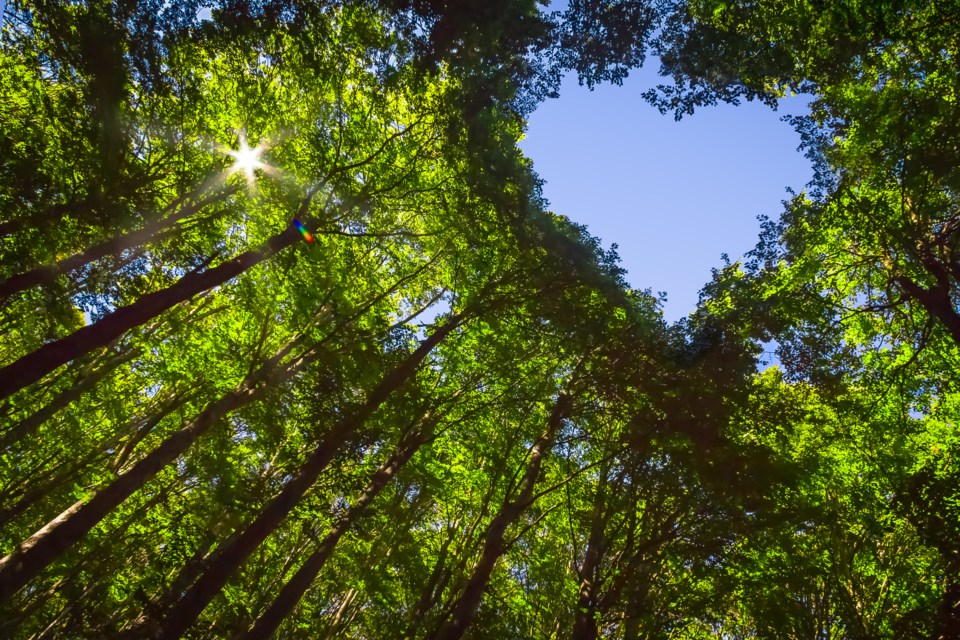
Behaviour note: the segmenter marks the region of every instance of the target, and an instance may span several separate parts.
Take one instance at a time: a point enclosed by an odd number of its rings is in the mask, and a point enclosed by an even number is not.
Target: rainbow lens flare
[[[303,236],[305,240],[309,243],[314,243],[314,237],[310,234],[302,223],[297,219],[293,219],[293,223],[298,230]]]

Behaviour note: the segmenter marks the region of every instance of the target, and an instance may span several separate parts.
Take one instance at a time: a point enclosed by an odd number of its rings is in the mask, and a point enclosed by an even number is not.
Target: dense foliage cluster
[[[953,3],[571,0],[561,12],[528,0],[229,0],[17,1],[4,6],[0,51],[0,636],[14,638],[400,638],[404,639],[603,638],[960,638],[960,146],[960,8]],[[587,85],[621,81],[653,51],[671,82],[649,92],[648,101],[679,118],[720,100],[759,99],[773,106],[788,91],[811,96],[810,114],[793,120],[817,172],[810,190],[791,199],[745,260],[717,269],[696,311],[676,326],[663,322],[656,297],[626,286],[615,255],[568,218],[546,210],[534,171],[518,149],[527,116],[572,71]],[[757,357],[773,345],[780,365],[761,370]]]

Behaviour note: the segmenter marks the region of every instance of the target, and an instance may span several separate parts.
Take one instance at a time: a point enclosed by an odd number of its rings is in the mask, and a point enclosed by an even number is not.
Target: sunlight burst
[[[253,181],[255,169],[266,167],[258,158],[264,149],[262,145],[254,148],[249,147],[245,137],[240,137],[240,149],[235,151],[231,150],[227,152],[236,160],[231,168],[231,172],[238,172],[242,171],[246,174],[248,181]]]

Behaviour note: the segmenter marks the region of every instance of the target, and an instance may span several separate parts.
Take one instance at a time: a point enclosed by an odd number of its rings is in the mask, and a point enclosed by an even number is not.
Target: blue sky
[[[759,231],[758,214],[779,215],[788,186],[800,192],[811,177],[810,163],[797,149],[799,137],[781,116],[805,111],[806,98],[784,99],[777,113],[757,103],[744,103],[737,107],[722,105],[701,110],[677,123],[643,101],[641,93],[659,83],[657,59],[648,59],[643,69],[634,71],[622,86],[600,86],[592,92],[572,78],[565,80],[560,99],[544,102],[530,118],[527,136],[520,146],[533,161],[538,174],[546,181],[544,192],[552,210],[586,226],[607,245],[617,242],[628,281],[636,288],[668,292],[664,315],[673,322],[694,310],[700,289],[710,278],[711,268],[721,265],[722,252],[735,260],[755,245]]]

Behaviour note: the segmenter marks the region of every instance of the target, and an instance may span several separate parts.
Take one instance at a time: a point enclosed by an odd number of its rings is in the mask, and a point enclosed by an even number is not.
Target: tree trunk
[[[130,361],[140,353],[135,348],[114,356],[89,375],[83,376],[80,380],[66,388],[46,405],[11,428],[0,440],[0,451],[4,451],[13,444],[34,433],[39,427],[82,395],[123,364]]]
[[[598,636],[597,619],[596,584],[598,577],[598,569],[603,553],[605,517],[605,497],[607,481],[607,464],[602,464],[600,471],[600,475],[591,518],[591,527],[583,563],[579,570],[580,585],[573,629],[571,636],[573,640],[596,640]]]
[[[910,298],[917,300],[924,308],[930,316],[938,320],[949,333],[957,345],[960,346],[960,315],[954,307],[951,300],[949,286],[942,285],[926,290],[910,278],[900,276],[896,281]]]
[[[133,628],[148,622],[152,616],[160,616],[165,609],[172,605],[175,600],[175,595],[172,600],[171,595],[179,593],[190,586],[195,579],[202,573],[204,564],[209,558],[211,549],[217,541],[217,536],[212,528],[202,540],[199,546],[179,570],[170,582],[170,586],[166,592],[166,596],[156,601],[151,601],[144,595],[144,611],[132,622],[125,628]]]
[[[37,598],[34,594],[30,595],[36,599],[31,603],[25,600],[14,618],[7,620],[0,618],[0,637],[14,637],[18,625],[29,618],[32,612],[42,607],[45,601],[69,587],[71,583],[77,580],[85,571],[89,571],[93,574],[102,574],[98,567],[94,570],[90,565],[98,559],[99,552],[110,545],[110,541],[123,538],[127,531],[143,517],[150,509],[171,498],[171,494],[175,494],[176,483],[171,483],[161,487],[156,494],[126,517],[124,521],[116,530],[112,531],[110,537],[99,541],[90,552],[75,565],[67,575],[61,578],[53,585]]]
[[[128,471],[119,476],[87,502],[79,501],[73,505],[21,544],[12,553],[0,560],[0,601],[17,591],[99,523],[101,519],[122,503],[186,450],[225,415],[263,396],[269,386],[267,382],[282,381],[292,376],[312,361],[310,357],[299,359],[291,365],[278,372],[274,369],[294,343],[290,343],[263,365],[255,376],[244,381],[235,389],[209,405],[189,424],[169,437]]]
[[[217,401],[209,404],[190,424],[171,436],[139,462],[99,492],[87,503],[77,502],[25,541],[13,552],[0,560],[0,601],[12,595],[58,557],[71,545],[78,541],[108,513],[144,485],[165,466],[187,450],[192,443],[212,427],[218,420],[232,411],[260,398],[272,384],[284,381],[295,375],[322,355],[317,344],[281,371],[276,371],[274,367],[301,341],[297,337],[268,360],[252,375],[235,389]],[[320,344],[326,341],[359,318],[377,302],[427,267],[423,267],[412,274],[399,279],[346,320],[338,325]],[[465,318],[461,316],[451,319],[451,323],[437,331],[436,335],[444,336]]]
[[[299,233],[291,224],[283,231],[273,236],[257,250],[250,250],[212,269],[188,274],[166,289],[143,295],[131,305],[117,309],[90,325],[81,328],[68,336],[44,345],[0,370],[0,399],[5,398],[45,376],[64,364],[96,349],[105,346],[128,331],[145,323],[174,306],[216,286],[221,285],[297,241]],[[307,206],[306,200],[302,208]]]
[[[138,417],[128,423],[127,427],[119,430],[104,442],[97,445],[98,449],[78,460],[74,458],[69,462],[59,464],[45,475],[49,478],[44,482],[39,472],[29,474],[36,482],[29,487],[24,487],[20,494],[20,499],[13,505],[0,509],[0,528],[5,525],[55,490],[73,481],[91,464],[99,458],[107,456],[105,452],[117,443],[137,425],[141,425],[138,432],[143,432],[143,437],[164,418],[181,406],[188,400],[187,396],[175,396],[152,415],[144,417]],[[49,476],[64,466],[68,467],[50,478]],[[110,464],[114,470],[119,467]]]
[[[242,534],[223,548],[212,561],[204,574],[181,598],[166,617],[161,626],[159,638],[180,638],[196,620],[209,603],[220,591],[227,581],[253,551],[280,525],[283,520],[297,505],[304,494],[308,491],[339,449],[372,414],[400,387],[415,373],[426,356],[455,328],[463,321],[463,316],[452,316],[397,367],[387,374],[369,395],[365,403],[353,415],[339,421],[301,467],[296,476],[286,484],[277,497],[266,506]]]
[[[379,469],[342,518],[334,526],[316,549],[281,590],[272,603],[255,622],[247,634],[241,637],[246,640],[261,639],[268,640],[279,627],[284,618],[291,613],[309,588],[333,552],[340,539],[402,467],[415,453],[426,439],[424,431],[419,429],[408,437]]]
[[[122,444],[109,465],[114,472],[118,472],[124,465],[138,445],[143,441],[163,419],[187,403],[191,398],[191,394],[184,393],[173,396],[170,401],[162,405],[158,411],[151,415],[140,418],[131,426],[135,427],[126,431],[128,437]],[[107,444],[108,450],[124,439],[120,438],[111,438]]]
[[[142,229],[117,236],[53,264],[39,266],[33,269],[10,277],[0,284],[0,301],[14,294],[27,289],[52,282],[61,274],[65,274],[108,256],[119,257],[124,251],[140,246],[157,239],[165,231],[171,229],[177,222],[194,214],[206,206],[238,191],[240,186],[232,186],[218,194],[185,206],[175,213],[165,218],[148,223]]]
[[[934,640],[948,640],[960,638],[960,580],[948,579],[944,595],[936,616],[933,636]]]
[[[350,588],[344,598],[337,610],[331,623],[324,633],[323,640],[333,637],[341,623],[345,613],[348,608],[356,598],[357,592],[355,588]]]
[[[562,392],[556,402],[548,422],[547,428],[533,447],[519,494],[514,500],[506,502],[494,518],[488,529],[481,557],[477,564],[455,607],[451,620],[431,636],[432,640],[459,640],[473,621],[497,561],[506,550],[504,540],[507,528],[515,522],[532,501],[534,488],[539,477],[542,460],[552,446],[555,433],[570,410],[571,397]]]
[[[446,569],[446,560],[450,547],[456,536],[461,521],[458,517],[451,526],[447,536],[438,554],[437,560],[429,578],[421,593],[420,597],[416,606],[408,616],[409,620],[406,631],[403,636],[403,640],[413,640],[418,623],[421,623],[424,617],[435,604],[438,586],[442,586],[441,580]]]

